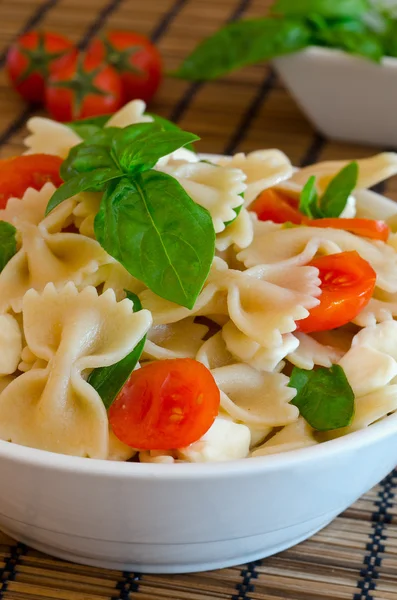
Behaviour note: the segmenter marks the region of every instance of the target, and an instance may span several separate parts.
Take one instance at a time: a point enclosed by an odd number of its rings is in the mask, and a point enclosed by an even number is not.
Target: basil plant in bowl
[[[244,66],[270,60],[303,111],[318,130],[329,138],[389,147],[397,147],[397,125],[395,115],[395,100],[397,96],[397,10],[392,1],[382,0],[276,0],[268,17],[237,21],[230,23],[202,42],[184,61],[173,75],[185,79],[194,81],[215,79]]]

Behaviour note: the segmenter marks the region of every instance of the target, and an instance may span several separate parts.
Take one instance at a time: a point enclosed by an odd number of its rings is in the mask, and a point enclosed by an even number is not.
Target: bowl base
[[[158,574],[177,574],[209,571],[231,567],[263,559],[288,549],[306,540],[328,525],[336,515],[334,515],[312,529],[285,541],[272,546],[268,544],[264,547],[253,552],[245,553],[221,560],[211,560],[210,562],[186,563],[139,564],[112,560],[104,560],[92,558],[62,549],[46,543],[40,543],[26,535],[16,534],[1,526],[4,533],[33,548],[44,553],[63,560],[94,567],[139,573]],[[231,545],[234,540],[230,540]]]

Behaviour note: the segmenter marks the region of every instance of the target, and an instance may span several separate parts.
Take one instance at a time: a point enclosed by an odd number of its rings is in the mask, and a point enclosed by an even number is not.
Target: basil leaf
[[[306,183],[303,188],[300,195],[299,204],[299,211],[310,218],[316,218],[316,216],[320,211],[318,207],[318,195],[316,189],[316,180],[315,176],[311,176]]]
[[[70,122],[64,124],[67,126],[80,136],[84,141],[90,138],[103,128],[112,115],[110,114],[108,115],[102,115],[95,117],[90,117],[88,118]]]
[[[291,403],[299,408],[301,414],[312,428],[321,431],[327,431],[347,426],[351,424],[354,414],[354,394],[343,370],[339,365],[334,365],[330,368],[320,368],[309,371],[294,367],[290,378],[289,387],[297,389],[297,394]]]
[[[390,20],[387,25],[386,31],[383,37],[384,51],[387,56],[393,57],[397,57],[397,20]]]
[[[16,233],[17,231],[15,227],[9,223],[5,221],[0,221],[0,272],[2,271],[9,261],[17,252]]]
[[[169,131],[182,130],[178,125],[167,119],[156,114],[150,113],[145,114],[153,118],[153,122],[157,124],[165,131]],[[193,152],[195,152],[194,146],[191,144],[185,144],[185,148]]]
[[[109,409],[126,382],[135,368],[142,354],[146,340],[146,334],[130,353],[123,359],[113,365],[106,367],[97,368],[92,371],[87,380],[90,385],[98,392],[107,410]],[[139,298],[131,292],[126,291],[127,296],[133,303],[133,312],[137,312],[142,309]]]
[[[329,183],[321,199],[320,207],[324,217],[339,217],[347,204],[348,198],[357,185],[358,175],[358,163],[354,161],[344,167]]]
[[[154,123],[139,123],[120,130],[114,134],[112,142],[112,153],[115,158],[122,169],[126,174],[130,173],[135,174],[140,171],[149,169],[153,167],[161,157],[165,156],[190,143],[199,139],[196,135],[180,130],[171,130],[165,131],[158,125]]]
[[[310,13],[318,13],[325,17],[360,17],[369,7],[367,0],[277,0],[271,9],[273,13],[282,15],[306,17]]]
[[[110,183],[103,197],[94,225],[96,238],[107,252],[122,264],[131,274],[145,283],[153,292],[166,299],[191,309],[209,273],[215,250],[215,233],[210,213],[191,199],[180,184],[172,176],[156,171],[146,171],[131,179],[123,178],[117,182]]]
[[[342,23],[319,31],[316,36],[315,44],[330,47],[337,47],[349,53],[362,56],[379,63],[384,54],[384,50],[379,36],[372,32],[368,31],[361,31],[350,29],[352,23]]]
[[[47,215],[62,202],[80,192],[89,191],[101,191],[109,181],[120,178],[124,174],[116,169],[106,168],[100,169],[100,168],[93,172],[83,173],[77,175],[60,186],[53,194],[46,208],[46,215]]]
[[[286,54],[295,52],[309,45],[311,38],[310,28],[301,20],[269,18],[261,18],[230,23],[202,42],[172,75],[183,79],[194,80],[207,80],[216,78],[235,69]]]

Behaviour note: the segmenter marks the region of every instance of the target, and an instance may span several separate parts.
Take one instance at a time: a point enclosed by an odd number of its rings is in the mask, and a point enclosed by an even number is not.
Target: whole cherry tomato
[[[43,33],[32,31],[22,36],[13,44],[8,52],[6,64],[8,74],[13,86],[26,101],[33,103],[39,103],[44,102],[45,90],[45,83],[51,73],[56,67],[59,60],[66,55],[76,52],[72,42],[65,37],[51,32]]]
[[[56,187],[60,186],[63,182],[59,174],[60,167],[63,161],[60,157],[47,154],[33,154],[14,157],[0,161],[0,208],[4,209],[10,197],[21,198],[28,187],[31,187],[39,191],[46,182],[52,182]]]
[[[58,64],[57,68],[49,77],[46,90],[46,108],[54,119],[61,121],[70,121],[114,112],[119,109],[122,103],[122,89],[119,77],[115,70],[110,66],[101,62],[100,58],[95,56],[81,55],[67,58]]]
[[[116,437],[129,446],[140,449],[164,450],[185,447],[201,438],[211,426],[218,413],[220,401],[220,392],[210,371],[202,364],[192,359],[187,358],[156,361],[133,372],[109,410],[109,420]]]
[[[111,31],[100,38],[94,40],[88,48],[88,54],[93,55],[113,66],[120,76],[123,87],[124,100],[143,99],[146,103],[150,101],[159,86],[162,76],[162,64],[161,57],[157,49],[148,38],[141,34],[124,31]]]
[[[354,319],[368,303],[372,296],[376,281],[376,273],[367,261],[360,257],[356,251],[348,251],[316,258],[308,264],[318,268],[321,281],[321,287],[320,304],[310,310],[309,316],[302,320],[297,321],[297,330],[306,333],[329,330],[345,325]]]

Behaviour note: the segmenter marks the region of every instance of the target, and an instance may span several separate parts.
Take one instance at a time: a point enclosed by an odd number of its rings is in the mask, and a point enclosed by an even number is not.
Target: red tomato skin
[[[209,429],[218,413],[220,401],[220,393],[211,373],[204,365],[192,359],[187,358],[156,361],[134,371],[109,410],[109,420],[116,437],[131,447],[149,450],[168,450],[187,446],[201,438]]]
[[[116,111],[121,107],[123,99],[121,81],[115,70],[110,66],[102,63],[98,58],[86,55],[82,58],[76,55],[59,62],[57,68],[50,76],[47,83],[45,98],[46,107],[52,118],[59,121],[64,122],[112,113]],[[79,106],[75,106],[76,92],[70,88],[58,87],[58,83],[70,82],[77,76],[79,69],[79,61],[81,61],[81,70],[84,78],[91,78],[94,86],[107,94],[103,95],[89,91],[85,94],[84,98]],[[98,73],[94,75],[96,69],[100,69]]]
[[[21,36],[11,47],[7,55],[6,67],[9,78],[15,90],[27,101],[36,104],[44,103],[45,93],[45,78],[42,72],[38,69],[22,81],[18,81],[29,65],[29,59],[21,52],[21,48],[27,50],[33,50],[37,49],[39,41],[39,36],[43,35],[45,49],[50,53],[64,53],[64,55],[75,52],[75,48],[72,42],[65,37],[51,32],[40,34],[38,32],[32,31]],[[48,66],[50,72],[56,68],[59,59],[50,60]]]
[[[57,188],[63,183],[59,173],[60,167],[63,161],[60,157],[46,154],[32,154],[13,157],[0,162],[0,209],[5,208],[10,197],[21,198],[28,187],[40,190],[46,182],[51,181]]]
[[[345,230],[360,236],[386,242],[388,239],[390,233],[390,229],[384,221],[360,218],[321,218],[323,219],[308,220],[305,224],[312,227],[331,228]]]
[[[298,211],[298,202],[279,191],[271,188],[270,188],[263,191],[254,201],[249,207],[249,210],[255,212],[257,215],[259,220],[264,221],[269,220],[281,224],[286,222],[290,222],[297,225],[302,224],[305,220],[304,215]]]
[[[321,286],[322,292],[319,298],[320,304],[310,310],[309,316],[305,319],[297,321],[297,331],[309,333],[334,329],[342,326],[353,320],[368,303],[372,296],[376,282],[376,273],[370,265],[354,251],[347,251],[336,254],[317,257],[310,262],[308,266],[316,266],[319,270],[319,276],[322,282]]]
[[[105,44],[103,39],[95,39],[90,45],[88,49],[88,55],[93,55],[110,63],[117,71],[121,79],[125,101],[137,99],[142,99],[148,104],[156,92],[162,80],[162,61],[160,53],[147,37],[141,34],[116,30],[108,32],[105,36]],[[138,48],[138,51],[132,53],[127,62],[130,68],[141,72],[133,72],[125,69],[117,59],[117,52],[122,52],[133,48]],[[115,52],[107,51],[106,46],[106,41],[114,48]]]

